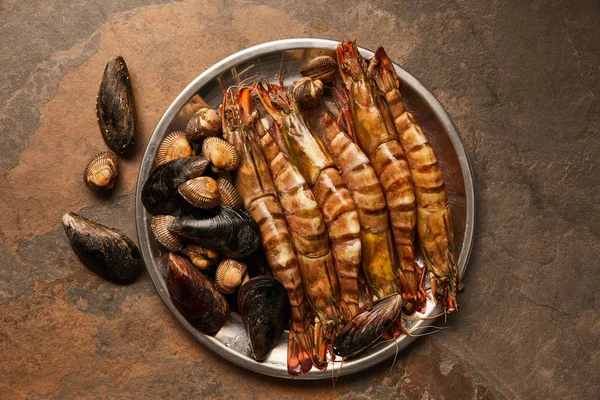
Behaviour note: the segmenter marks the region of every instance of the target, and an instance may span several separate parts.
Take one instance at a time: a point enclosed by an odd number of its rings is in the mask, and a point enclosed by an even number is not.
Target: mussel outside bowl
[[[243,50],[226,58],[204,71],[179,94],[163,115],[155,129],[146,149],[139,172],[136,196],[136,221],[140,248],[146,266],[161,298],[179,321],[197,340],[220,356],[244,368],[270,376],[282,378],[290,378],[287,372],[287,333],[283,334],[279,342],[264,362],[257,362],[249,355],[248,342],[241,318],[237,313],[231,313],[226,323],[215,336],[208,336],[193,328],[177,310],[170,299],[165,281],[168,251],[161,247],[151,234],[151,216],[144,208],[141,201],[142,186],[154,167],[154,161],[160,143],[168,133],[178,130],[184,130],[189,119],[205,103],[216,109],[221,102],[221,90],[217,78],[221,78],[226,85],[236,84],[238,79],[266,77],[274,81],[277,74],[287,69],[284,84],[289,85],[301,78],[298,68],[305,59],[321,55],[329,55],[335,57],[336,41],[320,39],[287,39],[266,43]],[[434,95],[413,76],[398,65],[394,64],[401,82],[405,99],[426,133],[442,166],[453,216],[458,268],[462,277],[466,269],[473,242],[475,210],[472,173],[466,153],[458,132],[451,119]],[[406,349],[416,338],[403,335],[395,343],[387,342],[377,344],[353,359],[345,360],[340,372],[340,361],[330,365],[325,372],[314,368],[308,373],[293,379],[331,379],[332,373],[337,376],[355,373],[390,358],[399,350]],[[441,310],[430,301],[422,316],[427,317],[439,314]],[[409,329],[433,324],[435,320],[423,320],[407,324]],[[373,55],[372,51],[360,47],[361,54],[367,59]]]

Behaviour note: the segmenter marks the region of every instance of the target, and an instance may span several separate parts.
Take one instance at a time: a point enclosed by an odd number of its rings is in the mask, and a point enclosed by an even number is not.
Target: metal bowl
[[[176,309],[171,301],[165,284],[167,253],[153,238],[150,227],[151,215],[146,212],[141,202],[141,191],[143,184],[154,167],[154,161],[160,141],[171,131],[184,129],[189,118],[204,102],[215,108],[222,102],[221,88],[216,78],[221,78],[228,85],[238,84],[241,80],[253,81],[262,77],[275,80],[276,75],[287,70],[284,84],[290,84],[299,78],[298,67],[305,58],[320,55],[334,55],[338,42],[320,39],[289,39],[270,42],[246,49],[224,59],[202,73],[181,92],[166,111],[158,123],[148,144],[142,161],[138,179],[136,197],[136,219],[139,242],[145,264],[162,299],[174,315],[191,334],[207,347],[226,359],[245,368],[274,377],[289,378],[286,365],[287,345],[287,334],[285,334],[266,360],[260,363],[249,357],[248,342],[241,319],[238,314],[232,312],[227,322],[215,337],[208,336],[194,329]],[[421,83],[405,70],[395,64],[406,101],[428,136],[442,168],[451,206],[460,274],[464,274],[469,258],[473,240],[474,214],[474,201],[472,172],[460,137],[452,121],[440,103]],[[320,371],[313,368],[310,372],[294,379],[316,379],[331,378],[333,369],[336,374],[345,375],[365,369],[388,358],[409,345],[416,338],[404,335],[396,339],[396,345],[390,341],[379,343],[352,360],[345,360],[340,372],[340,362],[331,363],[327,371]],[[423,316],[435,315],[441,311],[430,301]],[[433,320],[421,320],[409,325],[407,329],[416,329],[431,324]],[[374,55],[372,51],[360,48],[361,55],[368,58]]]

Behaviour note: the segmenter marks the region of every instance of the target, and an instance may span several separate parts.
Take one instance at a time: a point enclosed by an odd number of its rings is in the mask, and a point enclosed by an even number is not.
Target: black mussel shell
[[[243,210],[233,208],[226,206],[219,206],[207,212],[203,211],[181,214],[172,221],[169,227],[171,231],[185,238],[189,241],[214,250],[230,258],[244,258],[256,250],[259,244],[259,229],[257,224],[251,216]]]
[[[290,307],[288,295],[283,285],[274,278],[267,276],[260,276],[251,279],[243,284],[238,294],[238,306],[250,343],[252,356],[259,361],[266,359],[288,325],[290,317]]]
[[[129,73],[124,59],[120,56],[112,59],[107,63],[101,83],[97,100],[97,113],[98,121],[102,135],[108,147],[118,154],[125,154],[133,147],[136,133],[135,108]]]
[[[208,335],[215,335],[225,323],[229,314],[229,305],[223,295],[217,291],[212,281],[201,273],[184,257],[170,252],[168,263],[168,273],[166,283],[172,302],[190,324],[200,331]]]
[[[402,309],[402,298],[400,294],[394,294],[379,301],[369,310],[367,310],[355,316],[342,330],[336,337],[333,347],[334,354],[343,357],[351,357],[356,355],[365,350],[383,336],[384,333],[400,318]]]
[[[185,202],[178,192],[178,186],[191,179],[202,175],[207,167],[209,162],[204,156],[195,156],[172,160],[172,161],[162,164],[154,169],[144,184],[141,196],[142,203],[148,212],[154,215],[161,214],[169,214],[174,212]]]
[[[127,284],[133,282],[142,270],[142,263],[140,253],[135,243],[124,234],[116,230],[90,220],[73,213],[65,213],[62,218],[63,226],[73,249],[86,266],[99,275],[108,280],[118,284]]]

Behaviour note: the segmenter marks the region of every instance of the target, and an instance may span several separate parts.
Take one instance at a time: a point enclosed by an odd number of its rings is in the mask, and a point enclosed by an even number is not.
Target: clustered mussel
[[[209,108],[199,108],[190,119],[184,132],[176,131],[168,133],[159,145],[154,168],[143,185],[141,199],[146,210],[152,215],[151,230],[157,242],[169,252],[166,282],[173,304],[192,326],[206,334],[214,336],[226,322],[231,309],[239,311],[248,336],[251,355],[257,360],[264,361],[289,324],[290,306],[286,290],[277,280],[264,274],[266,269],[257,265],[261,259],[259,244],[260,234],[257,223],[244,209],[240,197],[231,181],[231,174],[240,164],[240,156],[235,148],[221,137],[221,117],[217,111]]]

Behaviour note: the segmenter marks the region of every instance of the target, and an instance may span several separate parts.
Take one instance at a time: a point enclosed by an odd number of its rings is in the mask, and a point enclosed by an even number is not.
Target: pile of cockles
[[[259,361],[265,360],[287,328],[287,362],[289,375],[305,374],[313,367],[324,370],[332,360],[352,358],[377,342],[409,333],[401,322],[404,317],[419,318],[430,303],[441,305],[445,314],[458,310],[458,293],[462,288],[453,252],[452,221],[442,174],[430,143],[404,102],[395,68],[382,47],[367,61],[353,42],[341,42],[335,54],[324,54],[302,60],[299,70],[303,77],[287,88],[282,79],[234,82],[230,87],[221,82],[223,97],[220,107],[196,106],[183,131],[167,132],[156,152],[155,166],[142,187],[142,204],[152,217],[151,230],[157,242],[169,252],[166,268],[166,282],[173,304],[192,326],[205,334],[214,335],[224,326],[232,309],[240,312],[250,344],[250,356]],[[68,213],[62,218],[76,253],[94,270],[115,281],[126,281],[133,272],[116,276],[118,268],[97,266],[118,257],[140,259],[134,244],[113,231]],[[134,127],[132,107],[115,104],[107,93],[131,87],[117,79],[105,82],[106,72],[98,100],[100,128],[109,147],[118,154],[129,146],[133,136],[117,133]],[[110,151],[99,154],[86,169],[85,184],[96,190],[112,187],[117,169],[117,155]],[[123,263],[123,271],[134,271],[133,262]],[[420,267],[414,259],[420,253],[426,266]],[[83,239],[73,232],[94,232]],[[265,268],[254,267],[264,259]]]

